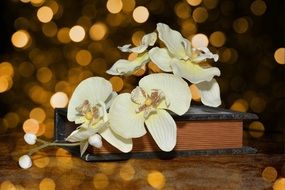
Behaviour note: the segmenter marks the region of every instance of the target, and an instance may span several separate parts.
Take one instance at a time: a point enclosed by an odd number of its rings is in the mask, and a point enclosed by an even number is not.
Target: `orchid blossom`
[[[108,70],[107,71],[108,74],[115,75],[128,75],[132,74],[135,70],[142,68],[145,68],[146,63],[148,63],[150,59],[149,58],[148,52],[146,52],[146,51],[149,46],[153,46],[156,41],[157,37],[157,35],[155,32],[147,34],[142,38],[141,44],[139,46],[131,48],[131,44],[123,45],[125,46],[117,47],[123,52],[130,52],[137,53],[138,55],[136,59],[132,61],[127,60],[125,59],[121,59],[114,63],[114,65]]]
[[[143,123],[145,123],[148,130],[161,150],[166,151],[170,151],[176,146],[176,124],[172,117],[166,110],[170,110],[179,115],[183,115],[190,107],[191,95],[188,85],[182,78],[169,74],[161,73],[159,74],[151,74],[144,77],[139,81],[139,86],[134,89],[131,93],[124,93],[117,96],[110,108],[109,112],[110,126],[113,131],[124,138],[137,138],[146,134],[146,130]]]
[[[173,72],[173,74],[184,78],[197,86],[200,91],[201,95],[201,100],[203,104],[210,106],[216,107],[221,104],[220,96],[220,92],[219,85],[213,77],[216,76],[220,76],[220,70],[215,67],[205,67],[199,63],[207,59],[214,59],[214,62],[218,60],[218,54],[212,54],[207,47],[193,48],[191,47],[191,43],[186,39],[182,37],[181,33],[171,29],[167,24],[158,23],[157,28],[159,39],[165,43],[166,48],[160,48],[156,47],[152,48],[149,52],[150,59],[162,70],[166,72]]]
[[[81,82],[76,88],[70,100],[68,107],[67,117],[69,121],[73,121],[77,124],[81,125],[67,137],[65,141],[74,142],[81,142],[80,147],[81,156],[85,152],[89,144],[90,144],[98,148],[100,147],[101,139],[100,135],[108,142],[115,147],[123,152],[129,152],[132,148],[132,144],[131,139],[126,139],[116,134],[111,130],[109,126],[108,117],[106,109],[110,108],[110,105],[114,99],[118,95],[112,91],[112,86],[110,82],[100,77],[91,77]]]

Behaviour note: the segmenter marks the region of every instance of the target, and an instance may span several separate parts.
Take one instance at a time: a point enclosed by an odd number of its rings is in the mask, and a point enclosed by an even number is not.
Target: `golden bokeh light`
[[[202,0],[187,0],[188,4],[192,6],[197,6],[201,4]]]
[[[285,178],[280,178],[276,180],[273,185],[273,190],[285,190]]]
[[[129,54],[128,59],[130,61],[132,61],[136,59],[138,55],[137,53],[133,53],[133,52]]]
[[[123,6],[123,4],[121,0],[108,0],[106,4],[107,9],[110,13],[114,14],[118,13],[122,10]]]
[[[38,18],[40,22],[45,23],[47,23],[51,21],[53,17],[53,12],[51,8],[47,6],[42,6],[44,7],[39,8],[37,12],[37,18]]]
[[[51,70],[50,69],[46,67],[43,67],[39,69],[38,70],[36,75],[38,80],[39,81],[42,83],[46,83],[49,82],[52,78],[53,74]]]
[[[209,40],[212,45],[216,47],[221,47],[225,44],[226,40],[225,34],[224,33],[220,31],[215,31],[217,32],[213,32],[210,36]]]
[[[6,92],[7,91],[11,88],[13,84],[13,80],[12,80],[11,76],[3,75],[1,76],[0,77],[0,93]]]
[[[165,185],[166,181],[165,177],[161,172],[157,171],[152,171],[148,174],[147,179],[147,181],[153,188],[158,189],[163,189]]]
[[[57,14],[58,13],[60,8],[59,4],[55,1],[48,1],[47,0],[46,5],[52,9],[53,13],[53,15]]]
[[[87,66],[92,61],[92,57],[91,53],[87,50],[81,50],[76,53],[76,57],[75,58],[77,63],[82,66]]]
[[[179,2],[175,5],[174,9],[176,14],[179,18],[184,19],[189,18],[191,14],[191,7],[184,2]]]
[[[45,134],[46,130],[46,125],[44,123],[40,123],[39,126],[39,128],[36,134],[36,136],[41,136]]]
[[[39,128],[39,122],[37,120],[33,119],[29,118],[31,119],[27,119],[23,124],[23,129],[25,133],[31,133],[36,134],[38,132]]]
[[[135,46],[139,46],[141,42],[142,37],[145,35],[145,32],[141,31],[137,31],[133,33],[132,36],[132,42]]]
[[[208,37],[204,34],[200,33],[195,35],[194,35],[191,40],[192,44],[193,47],[196,48],[203,47],[207,47],[209,42]]]
[[[155,64],[151,61],[151,62],[148,63],[148,67],[151,71],[155,73],[159,73],[163,71]]]
[[[108,187],[109,183],[109,181],[108,176],[102,173],[97,173],[93,178],[93,184],[96,189],[104,189]]]
[[[10,181],[8,180],[6,180],[2,182],[0,186],[0,190],[16,190],[16,188],[14,184]]]
[[[54,37],[57,33],[57,25],[53,22],[49,22],[44,24],[43,23],[42,30],[45,36],[50,37]]]
[[[50,103],[53,108],[63,108],[67,106],[68,102],[68,96],[63,92],[57,92],[51,96]]]
[[[121,77],[115,76],[114,76],[109,79],[109,80],[112,85],[114,91],[117,92],[121,91],[123,89],[124,83],[124,82]]]
[[[244,99],[238,99],[235,101],[234,102],[230,108],[230,109],[234,111],[245,112],[247,111],[249,107],[248,102]]]
[[[259,113],[263,112],[266,107],[266,101],[261,97],[256,96],[255,98],[254,96],[250,102],[250,107],[255,113]]]
[[[46,0],[30,0],[31,4],[36,7],[38,7],[42,5],[45,1]]]
[[[23,3],[29,3],[31,1],[29,0],[19,0]]]
[[[63,27],[65,28],[61,28],[58,32],[57,34],[57,38],[61,43],[65,43],[65,44],[70,42],[71,40],[69,36],[70,29],[66,27]]]
[[[85,31],[83,27],[78,25],[77,25],[75,26],[74,26],[70,29],[69,34],[70,39],[75,42],[81,42],[85,37]]]
[[[9,76],[13,77],[14,75],[14,69],[11,63],[7,62],[4,62],[0,63],[0,76],[6,75]]]
[[[193,11],[193,12],[192,16],[195,22],[200,23],[201,23],[205,22],[208,18],[208,13],[207,9],[206,9],[203,7],[199,7],[197,8]]]
[[[188,19],[182,22],[182,24],[181,33],[185,36],[190,36],[196,33],[197,31],[196,23],[192,20],[194,19]]]
[[[107,26],[103,23],[101,22],[97,22],[99,23],[95,23],[94,26],[93,24],[89,31],[90,38],[96,41],[97,41],[101,40],[105,38],[108,30]]]
[[[249,133],[252,137],[257,138],[259,138],[263,136],[264,134],[265,128],[263,124],[264,123],[262,123],[259,121],[254,121],[250,123],[249,128]]]
[[[47,167],[50,161],[50,160],[47,154],[43,152],[35,152],[37,153],[33,154],[32,158],[33,162],[34,165],[39,168],[43,168]]]
[[[49,178],[45,178],[40,182],[39,186],[39,190],[54,190],[56,189],[56,185],[53,179]]]
[[[12,35],[11,40],[12,44],[16,47],[19,48],[23,48],[27,47],[27,44],[28,46],[30,40],[31,40],[29,33],[25,30],[19,30],[17,31]]]
[[[195,84],[191,84],[190,86],[190,90],[192,95],[192,99],[195,101],[199,101],[197,102],[201,101],[201,95],[199,90]]]
[[[97,163],[99,168],[101,172],[107,175],[112,175],[116,170],[117,164],[113,162],[107,162],[105,163]]]
[[[216,8],[219,2],[219,0],[203,0],[203,4],[206,8],[210,10]]]
[[[276,62],[279,64],[285,64],[285,49],[283,46],[282,48],[278,48],[274,53],[274,57]]]
[[[136,1],[134,0],[122,0],[123,6],[122,8],[123,12],[128,12],[126,13],[131,12],[134,10],[136,3]]]
[[[41,107],[37,107],[33,109],[32,109],[29,115],[29,117],[36,120],[40,123],[41,123],[45,120],[46,116],[46,114],[44,110],[45,109],[39,108]]]
[[[138,23],[143,23],[147,21],[149,17],[149,12],[147,8],[143,6],[139,6],[135,8],[133,12],[133,16],[134,20]]]
[[[132,75],[136,76],[140,77],[138,76],[143,76],[145,74],[146,70],[141,68],[136,70],[132,73]]]
[[[43,135],[45,135],[43,136],[50,139],[53,138],[54,134],[54,121],[51,119],[49,119],[43,123],[45,124],[41,126],[40,124],[40,127],[45,127]],[[36,133],[37,134],[40,132]]]
[[[121,178],[125,181],[129,181],[133,179],[135,174],[135,170],[133,166],[130,164],[128,163],[124,165],[120,168],[120,170],[119,174]]]
[[[236,19],[233,23],[233,27],[235,31],[235,32],[240,34],[244,33],[248,30],[249,26],[249,24],[247,20],[248,19],[241,17],[243,18],[240,18]]]
[[[126,19],[126,15],[121,13],[117,14],[108,14],[106,21],[107,21],[108,25],[115,27],[118,27],[124,24],[124,22]]]
[[[59,169],[63,171],[69,170],[73,168],[74,164],[73,159],[70,153],[66,150],[62,148],[59,148],[56,152],[56,157],[58,170]]]
[[[252,2],[250,8],[253,14],[257,16],[259,16],[263,15],[266,11],[267,7],[266,3],[262,0],[256,0]]]
[[[3,119],[4,120],[7,122],[7,127],[10,128],[14,128],[19,124],[20,120],[20,118],[18,114],[13,112],[10,112],[6,114]]]
[[[268,167],[267,167],[263,170],[262,175],[263,179],[267,181],[272,182],[276,180],[278,174],[275,168],[270,166]]]

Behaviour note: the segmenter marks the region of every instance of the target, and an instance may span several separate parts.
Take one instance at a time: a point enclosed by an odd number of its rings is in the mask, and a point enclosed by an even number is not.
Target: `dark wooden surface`
[[[71,155],[63,149],[57,147],[46,149],[35,156],[33,166],[27,170],[20,169],[17,162],[18,157],[32,147],[24,144],[22,132],[11,131],[0,135],[0,189],[24,189],[28,190],[35,189],[48,189],[52,190],[55,184],[55,189],[70,189],[74,190],[79,189],[154,189],[192,189],[199,190],[206,189],[213,190],[217,189],[236,190],[255,190],[272,189],[273,182],[269,182],[262,177],[263,170],[267,167],[274,167],[278,173],[277,177],[285,177],[284,135],[280,133],[275,135],[262,135],[264,137],[254,138],[246,130],[244,133],[244,143],[259,149],[259,153],[255,154],[241,155],[225,155],[195,156],[184,158],[177,158],[169,160],[151,159],[131,159],[127,161],[111,162],[85,162],[78,158]]]

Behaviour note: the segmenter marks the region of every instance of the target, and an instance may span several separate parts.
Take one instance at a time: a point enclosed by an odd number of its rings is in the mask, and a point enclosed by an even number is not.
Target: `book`
[[[151,157],[170,158],[177,156],[184,156],[200,154],[232,154],[253,153],[257,151],[253,148],[249,147],[243,147],[243,124],[244,120],[254,120],[258,119],[257,114],[238,112],[220,108],[215,108],[204,106],[193,106],[182,116],[178,116],[172,113],[171,114],[176,122],[177,126],[177,143],[174,149],[170,152],[162,152],[148,133],[143,137],[133,139],[133,150],[129,153],[122,153],[103,139],[103,147],[99,149],[89,146],[87,152],[81,157],[87,161],[114,160],[120,160],[132,158],[147,158]],[[66,109],[55,109],[55,140],[58,142],[63,142],[68,135],[79,126],[67,120],[66,115]],[[69,151],[75,154],[79,155],[79,147],[68,147]]]

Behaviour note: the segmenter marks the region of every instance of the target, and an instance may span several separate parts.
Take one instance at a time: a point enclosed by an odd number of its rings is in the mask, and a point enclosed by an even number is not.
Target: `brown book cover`
[[[248,147],[243,147],[242,138],[243,140],[243,120],[253,120],[258,118],[255,114],[238,112],[220,108],[214,108],[203,106],[191,106],[187,113],[182,116],[179,116],[172,114],[177,124],[177,143],[173,151],[169,152],[161,152],[150,135],[148,134],[140,138],[133,139],[133,149],[131,153],[122,153],[107,142],[103,140],[103,147],[99,149],[94,149],[89,145],[88,151],[81,157],[87,161],[114,160],[121,160],[133,157],[140,157],[144,158],[153,157],[169,158],[177,156],[184,156],[200,154],[233,154],[252,153],[256,151],[255,149]],[[55,140],[62,143],[66,137],[77,127],[73,122],[69,122],[66,117],[66,109],[55,109]],[[68,150],[80,156],[78,147],[68,148]]]

